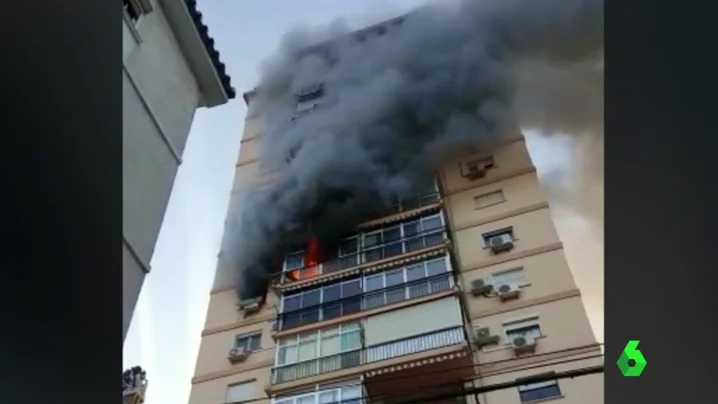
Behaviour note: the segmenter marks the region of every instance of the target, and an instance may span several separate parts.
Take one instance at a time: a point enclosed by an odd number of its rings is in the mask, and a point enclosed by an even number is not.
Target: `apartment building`
[[[202,107],[209,108],[226,103],[236,96],[223,63],[194,0],[123,0],[123,64],[122,69],[123,91],[123,242],[123,341],[126,335],[145,276],[150,272],[150,263],[185,146],[196,110]]]
[[[433,182],[422,191],[361,224],[337,244],[336,249],[318,254],[314,241],[284,256],[281,273],[269,286],[264,297],[239,302],[235,291],[236,271],[220,257],[192,385],[190,404],[215,404],[247,401],[272,404],[394,403],[443,393],[425,402],[510,404],[558,400],[566,404],[603,404],[603,375],[591,374],[573,378],[558,377],[561,373],[603,365],[601,350],[594,337],[538,179],[522,135],[517,133],[479,154],[463,154],[437,171]],[[271,181],[275,174],[261,173],[257,159],[261,144],[260,127],[250,111],[246,120],[232,198]],[[298,113],[307,113],[306,103],[316,105],[322,92],[316,88],[298,96]],[[479,393],[472,389],[506,383],[512,386]],[[252,91],[244,96],[251,106]]]

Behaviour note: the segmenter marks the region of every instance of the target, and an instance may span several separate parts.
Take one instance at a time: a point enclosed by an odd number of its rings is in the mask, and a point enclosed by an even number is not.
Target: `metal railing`
[[[425,207],[439,202],[441,198],[440,192],[433,191],[432,192],[405,199],[385,209],[379,211],[373,215],[373,219],[375,219]]]
[[[448,290],[453,286],[451,271],[392,286],[386,288],[364,292],[359,294],[293,311],[280,313],[278,317],[278,330],[284,330],[315,323],[388,305]]]
[[[420,352],[444,347],[461,343],[464,339],[464,334],[463,327],[453,327],[451,328],[402,339],[366,348],[366,363],[374,362],[412,354]]]
[[[273,368],[271,380],[273,384],[281,383],[355,367],[365,364],[417,353],[424,351],[440,348],[461,343],[465,339],[462,325],[450,328],[431,332],[380,344],[366,348],[362,348],[333,355]]]
[[[362,349],[358,349],[352,351],[344,352],[334,355],[314,359],[289,365],[272,368],[272,383],[276,384],[335,371],[358,366],[362,364],[364,354]]]
[[[316,265],[292,269],[284,271],[286,277],[290,272],[296,274],[289,279],[308,279],[319,275],[331,273],[350,268],[360,265],[402,255],[419,250],[439,245],[443,243],[447,240],[447,234],[444,227],[442,227],[388,242],[381,245],[365,248],[359,248],[357,252],[339,257],[333,258]]]

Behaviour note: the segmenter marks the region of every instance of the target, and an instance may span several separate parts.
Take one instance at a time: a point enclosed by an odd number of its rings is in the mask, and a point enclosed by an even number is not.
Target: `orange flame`
[[[312,237],[309,242],[305,251],[304,261],[305,267],[317,266],[318,262],[320,253],[318,241],[316,237]]]

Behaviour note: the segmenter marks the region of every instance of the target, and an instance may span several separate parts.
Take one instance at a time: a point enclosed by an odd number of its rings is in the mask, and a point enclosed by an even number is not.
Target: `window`
[[[539,320],[537,316],[529,318],[504,322],[504,328],[506,336],[506,343],[510,345],[515,337],[523,337],[530,340],[534,340],[542,336],[542,332],[539,324]]]
[[[561,392],[559,388],[557,380],[549,380],[540,382],[522,384],[518,386],[519,395],[520,395],[521,402],[528,402],[561,396]]]
[[[437,245],[444,241],[443,228],[443,220],[441,214],[431,215],[418,220],[382,229],[362,235],[362,246],[365,251],[363,255],[364,262],[369,262],[391,257],[402,254]]]
[[[261,333],[257,333],[253,334],[247,334],[239,335],[235,338],[234,347],[235,348],[243,349],[245,351],[254,351],[260,349],[261,339]]]
[[[296,252],[290,254],[286,256],[284,270],[288,271],[301,268],[304,266],[304,251]]]
[[[484,233],[482,235],[484,242],[487,247],[496,248],[509,243],[515,240],[514,236],[513,227],[508,227]]]
[[[370,309],[402,301],[409,298],[414,298],[449,289],[451,285],[451,281],[448,275],[444,277],[437,277],[442,274],[448,274],[449,268],[446,257],[418,263],[413,265],[368,276],[364,280],[364,291],[373,293],[366,293],[364,300],[364,309]],[[426,278],[432,278],[428,281],[419,282]]]
[[[505,197],[502,190],[498,190],[485,193],[474,197],[474,203],[475,209],[479,209],[483,208],[500,203],[505,201]]]
[[[256,388],[255,387],[256,381],[250,381],[239,383],[228,386],[226,393],[225,400],[226,403],[231,403],[244,401],[254,399],[258,393],[255,393]]]
[[[306,393],[298,395],[278,398],[274,400],[274,404],[334,404],[338,403],[347,404],[359,404],[362,393],[361,385],[346,386],[331,388],[325,388],[316,392]]]
[[[487,156],[479,158],[473,159],[466,162],[466,165],[469,170],[482,169],[489,169],[494,167],[495,165],[493,156]]]
[[[493,156],[486,156],[482,157],[471,159],[467,161],[460,165],[461,175],[464,177],[472,180],[484,177],[487,171],[495,167],[495,165]]]
[[[322,330],[309,332],[283,338],[279,340],[278,345],[276,364],[280,366],[288,365],[334,355],[349,351],[361,349],[361,330],[358,323],[350,323]]]
[[[490,278],[491,280],[491,284],[495,286],[507,284],[514,284],[520,287],[525,286],[526,282],[525,275],[522,267],[518,267],[496,272],[491,274]]]
[[[295,97],[297,102],[296,111],[298,113],[305,113],[317,107],[319,104],[318,100],[324,95],[324,86],[320,83],[316,83],[318,84],[313,84],[304,88],[297,93]]]
[[[143,14],[143,10],[141,6],[137,0],[123,0],[123,7],[124,11],[133,23],[137,24],[140,18]]]
[[[282,300],[282,325],[283,329],[314,323],[357,312],[361,309],[361,279],[354,279],[344,282],[330,285],[320,288],[302,292],[294,295],[284,296]],[[357,299],[351,299],[354,295]]]

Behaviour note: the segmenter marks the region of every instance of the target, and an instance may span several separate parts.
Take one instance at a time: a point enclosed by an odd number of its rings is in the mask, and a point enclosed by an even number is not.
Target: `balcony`
[[[328,274],[395,257],[444,244],[448,239],[441,213],[411,221],[367,232],[343,240],[335,257],[314,265],[313,259],[306,260],[305,251],[298,251],[287,256],[284,266],[284,281],[289,282],[309,279],[322,275]]]
[[[364,292],[336,300],[328,301],[298,310],[285,312],[278,315],[278,330],[282,331],[302,326],[316,323],[385,306],[450,290],[454,285],[452,274],[445,264],[446,260],[442,257],[437,260],[418,263],[411,268],[426,268],[425,276],[420,279],[413,280],[396,285]],[[444,264],[443,268],[432,269],[426,262]],[[434,271],[440,271],[437,275]],[[325,291],[323,295],[329,295]],[[380,273],[373,276],[380,276]],[[335,285],[340,287],[345,285]]]
[[[441,197],[440,193],[436,191],[436,185],[434,184],[431,192],[422,194],[415,197],[405,199],[393,205],[386,209],[382,210],[375,215],[374,218],[380,218],[399,214],[416,210],[437,204],[441,201]]]
[[[399,340],[385,343],[367,348],[365,352],[367,363],[381,361],[447,346],[458,344],[464,341],[464,332],[462,327],[456,327]]]
[[[351,370],[346,373],[358,373],[380,368],[383,361],[404,357],[429,351],[465,343],[463,325],[405,338],[324,357],[320,357],[274,368],[272,370],[271,384],[275,385],[307,378],[307,383],[314,383],[318,380],[308,380],[313,376],[317,376],[327,373],[334,373],[343,370]]]

